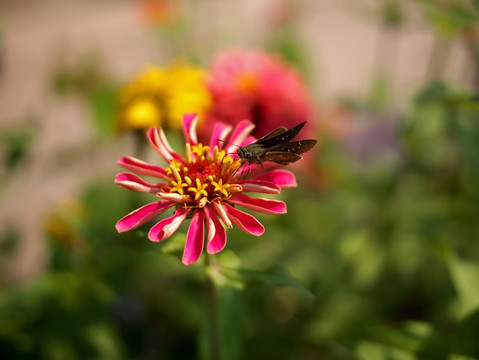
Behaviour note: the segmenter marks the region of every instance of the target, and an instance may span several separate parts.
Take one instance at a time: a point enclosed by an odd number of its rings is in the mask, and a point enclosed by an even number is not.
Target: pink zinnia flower
[[[241,51],[237,50],[221,53],[213,63],[207,85],[213,99],[213,104],[207,114],[206,125],[199,130],[208,130],[208,125],[220,121],[230,124],[236,124],[243,119],[249,119],[256,125],[253,135],[258,137],[267,133],[280,126],[291,127],[301,122],[311,120],[313,116],[313,107],[303,81],[296,71],[278,58],[259,51]]]
[[[144,162],[132,157],[121,157],[118,163],[125,168],[136,173],[157,178],[159,182],[149,183],[133,173],[121,173],[116,176],[115,182],[126,189],[153,194],[156,200],[130,213],[117,222],[116,229],[120,232],[134,229],[155,218],[169,209],[174,208],[173,216],[162,219],[151,228],[148,235],[149,239],[156,242],[164,240],[171,236],[187,218],[191,218],[182,260],[187,265],[195,263],[202,253],[206,236],[206,248],[208,253],[213,254],[222,250],[226,244],[226,232],[224,227],[231,228],[235,225],[247,233],[257,236],[264,234],[264,227],[255,217],[236,208],[237,205],[252,210],[272,214],[281,214],[286,212],[285,202],[270,199],[250,197],[244,194],[250,192],[279,194],[282,188],[297,186],[294,174],[284,170],[274,170],[267,173],[258,170],[259,176],[245,179],[239,170],[242,161],[228,155],[235,149],[231,143],[242,145],[255,140],[249,135],[254,126],[250,121],[241,121],[234,129],[222,123],[215,124],[209,144],[205,145],[197,141],[196,126],[198,118],[195,114],[188,114],[183,117],[183,127],[186,144],[185,157],[181,156],[171,148],[161,128],[150,128],[147,135],[152,146],[168,163],[166,168]],[[262,167],[251,165],[250,175]],[[229,134],[228,142],[221,142],[217,139],[226,139]]]

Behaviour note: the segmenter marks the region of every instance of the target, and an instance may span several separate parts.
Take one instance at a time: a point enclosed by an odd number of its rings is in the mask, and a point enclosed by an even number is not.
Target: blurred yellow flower
[[[122,89],[119,97],[120,105],[120,116],[118,122],[119,131],[146,129],[159,126],[176,130],[180,130],[182,125],[182,117],[184,113],[196,113],[203,114],[211,104],[210,94],[205,86],[206,71],[198,67],[193,66],[183,61],[176,61],[164,68],[150,66],[134,80]]]
[[[128,128],[133,130],[136,129],[146,129],[152,127],[156,127],[160,125],[159,121],[164,115],[160,110],[153,100],[147,99],[140,99],[132,101],[126,109],[124,118],[128,120]]]

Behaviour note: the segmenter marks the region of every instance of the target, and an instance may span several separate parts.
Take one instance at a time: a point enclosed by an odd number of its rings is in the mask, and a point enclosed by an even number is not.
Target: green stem
[[[213,255],[206,254],[205,265],[207,269],[208,285],[208,293],[209,315],[209,327],[210,359],[213,360],[220,360],[220,347],[221,343],[220,339],[219,322],[219,312],[218,289],[213,279],[211,272],[215,270],[212,267]]]

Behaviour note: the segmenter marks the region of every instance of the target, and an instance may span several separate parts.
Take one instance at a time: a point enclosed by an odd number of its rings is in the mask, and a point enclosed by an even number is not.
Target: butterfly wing
[[[306,123],[307,122],[303,122],[288,130],[283,127],[277,129],[263,137],[256,142],[258,144],[265,148],[269,148],[278,144],[287,143],[290,141],[299,133]]]
[[[301,141],[290,142],[276,145],[269,148],[264,153],[261,157],[261,161],[270,161],[275,162],[282,165],[287,165],[288,163],[297,161],[301,159],[300,155],[310,150],[317,142],[316,140],[299,140]]]
[[[299,140],[301,141],[287,142],[289,143],[278,144],[269,148],[268,148],[267,152],[283,152],[294,153],[300,155],[310,150],[318,142],[315,140]]]
[[[287,131],[287,128],[283,126],[280,127],[272,131],[256,141],[257,144],[261,144],[272,138],[273,138]]]
[[[292,162],[295,162],[303,158],[299,155],[294,153],[283,152],[277,151],[271,151],[266,153],[261,157],[262,162],[263,161],[267,161],[274,162],[281,165],[287,165]]]

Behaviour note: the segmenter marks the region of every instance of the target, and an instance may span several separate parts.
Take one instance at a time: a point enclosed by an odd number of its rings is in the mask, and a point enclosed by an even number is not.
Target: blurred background
[[[256,214],[266,228],[265,236],[254,238],[236,230],[229,231],[225,261],[240,266],[220,294],[223,359],[479,359],[479,5],[473,0],[365,1],[289,0],[69,0],[0,0],[0,14],[0,268],[0,359],[206,359],[204,275],[201,265],[182,266],[177,247],[166,245],[184,242],[184,232],[159,245],[147,241],[148,226],[126,234],[117,234],[114,225],[120,218],[145,202],[147,198],[114,186],[114,175],[121,171],[116,162],[120,156],[131,155],[153,162],[158,161],[140,133],[145,126],[164,126],[179,150],[178,119],[183,112],[198,112],[206,119],[200,132],[207,133],[210,119],[235,123],[233,103],[220,104],[226,93],[230,70],[247,61],[255,78],[243,78],[240,97],[259,86],[261,74],[275,68],[278,84],[264,79],[271,94],[280,93],[292,108],[288,119],[251,111],[251,118],[264,132],[308,120],[305,136],[319,139],[319,147],[297,167],[299,187],[282,192],[289,213],[279,216]],[[248,58],[251,52],[262,56]]]

